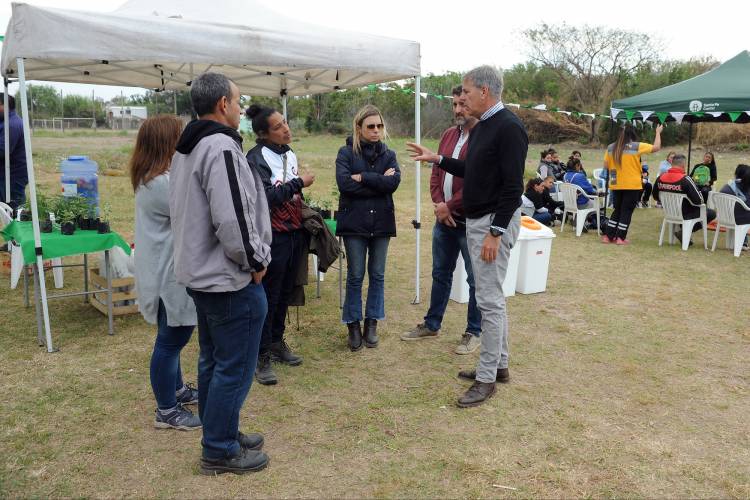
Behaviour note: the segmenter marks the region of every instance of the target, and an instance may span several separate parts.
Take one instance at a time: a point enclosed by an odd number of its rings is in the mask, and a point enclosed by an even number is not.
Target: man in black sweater
[[[494,394],[497,382],[509,382],[508,357],[508,331],[505,300],[502,289],[511,248],[515,245],[519,233],[524,166],[528,147],[528,138],[525,128],[517,116],[505,108],[500,100],[503,86],[502,73],[489,66],[482,66],[469,71],[463,79],[462,101],[468,113],[479,119],[468,140],[468,150],[464,161],[440,156],[420,145],[412,143],[407,144],[414,160],[434,163],[455,176],[464,178],[464,207],[467,218],[467,238],[475,279],[477,304],[482,314],[482,344],[477,370],[459,371],[459,377],[474,380],[474,384],[458,400],[458,407],[468,407],[480,405]]]

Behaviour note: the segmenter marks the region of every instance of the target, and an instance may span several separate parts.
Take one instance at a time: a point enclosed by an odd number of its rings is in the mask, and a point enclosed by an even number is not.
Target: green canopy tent
[[[690,156],[692,145],[692,127],[694,122],[719,122],[750,123],[750,53],[746,50],[712,70],[687,80],[659,89],[635,96],[614,101],[611,105],[611,119],[616,120],[648,120],[654,122],[674,122],[681,123],[685,121],[689,123],[689,140],[688,167],[690,163]]]

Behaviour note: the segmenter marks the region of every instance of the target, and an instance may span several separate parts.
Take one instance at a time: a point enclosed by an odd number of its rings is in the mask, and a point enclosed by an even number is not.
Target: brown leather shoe
[[[499,368],[497,371],[495,383],[508,383],[510,379],[509,372],[509,368]],[[460,378],[473,381],[476,379],[476,370],[475,369],[471,370],[463,370],[459,371],[458,376]]]
[[[486,383],[475,381],[469,389],[458,399],[457,404],[460,408],[465,408],[477,406],[483,403],[494,395],[496,388],[495,383]]]

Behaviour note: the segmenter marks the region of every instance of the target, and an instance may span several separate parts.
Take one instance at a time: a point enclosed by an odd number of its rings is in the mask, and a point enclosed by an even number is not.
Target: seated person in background
[[[583,168],[582,160],[582,156],[580,152],[581,151],[574,150],[568,160],[568,165],[566,169],[570,170],[571,161],[574,159],[580,160],[581,164],[581,170],[587,177],[587,174],[584,167]]]
[[[703,162],[694,166],[689,174],[700,190],[703,197],[706,201],[714,183],[717,179],[717,169],[713,153],[709,151],[704,154]]]
[[[542,151],[540,163],[537,169],[537,173],[542,180],[548,176],[553,176],[557,180],[561,181],[564,174],[564,170],[561,165],[558,164],[553,161],[553,156],[551,151],[555,150],[548,150]]]
[[[720,190],[721,193],[730,194],[736,196],[750,207],[750,166],[743,164],[737,166],[734,175],[734,179],[725,185]],[[750,224],[750,210],[749,212],[736,203],[734,212],[735,216],[735,222],[740,225]],[[746,242],[745,247],[747,247],[747,237]]]
[[[574,184],[582,188],[585,193],[589,195],[596,195],[596,190],[582,171],[582,166],[580,160],[574,159],[569,163],[572,170],[570,170],[564,174],[564,182]],[[579,194],[577,200],[577,205],[579,209],[592,208],[594,203],[584,194]]]
[[[665,173],[670,169],[672,165],[672,161],[676,153],[674,151],[670,151],[664,161],[663,159],[659,165],[659,171],[657,177]]]
[[[544,178],[543,182],[545,199],[551,200],[554,205],[547,206],[554,214],[555,219],[561,220],[562,216],[562,209],[564,205],[563,201],[558,201],[551,197],[551,193],[556,192],[555,179],[553,176],[548,176]]]
[[[682,214],[684,219],[692,219],[700,217],[700,205],[705,203],[703,196],[693,180],[685,172],[685,165],[686,159],[684,155],[680,154],[676,154],[673,158],[672,163],[672,167],[665,173],[659,176],[654,183],[653,194],[653,198],[658,202],[660,201],[659,196],[662,191],[681,194],[685,194],[688,199],[682,201]],[[713,209],[706,209],[707,221],[710,222],[717,217]],[[700,230],[703,224],[699,223],[693,227],[693,232]],[[682,234],[680,229],[675,232],[675,236],[681,240]]]
[[[553,225],[553,221],[555,217],[555,209],[562,206],[562,202],[558,202],[552,199],[548,191],[545,186],[545,182],[538,178],[532,178],[527,182],[524,195],[533,205],[534,211],[532,217],[541,223],[548,225]]]
[[[654,186],[650,183],[649,176],[649,166],[645,163],[643,163],[642,168],[642,187],[640,205],[643,208],[649,208],[649,201]]]
[[[554,148],[549,148],[548,152],[549,152],[551,164],[555,170],[561,172],[561,177],[567,171],[566,165],[561,162],[559,154]],[[562,180],[561,178],[558,180]]]

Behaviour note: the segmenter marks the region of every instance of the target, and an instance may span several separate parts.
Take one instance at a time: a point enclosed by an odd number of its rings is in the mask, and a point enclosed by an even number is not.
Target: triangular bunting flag
[[[640,111],[641,116],[644,121],[648,119],[653,113],[653,111]]]
[[[541,104],[534,106],[533,109],[545,111],[547,110],[546,104]]]
[[[612,120],[616,120],[617,115],[623,110],[621,109],[615,108],[611,108],[611,112],[610,115]]]
[[[667,112],[657,112],[655,114],[659,120],[661,124],[664,124],[666,120],[666,119],[669,115],[669,113]]]
[[[583,114],[583,116],[586,116],[592,119],[592,120],[596,118],[596,115],[593,113],[586,113],[588,114]],[[608,118],[610,117],[606,117],[604,118]]]
[[[428,93],[424,92],[420,92],[420,96],[424,99],[427,99],[428,95]]]
[[[687,113],[685,112],[671,112],[670,114],[675,120],[678,124],[681,124],[684,118]]]
[[[635,111],[631,110],[625,110],[626,119],[630,122],[633,118],[635,114]]]
[[[723,113],[724,112],[710,112],[706,113],[708,114],[715,118],[719,118]]]
[[[521,106],[518,104],[512,103],[508,103],[507,106],[512,107],[516,107],[514,108],[519,109]]]
[[[742,112],[730,112],[726,113],[728,114],[732,122],[735,122],[742,114]]]
[[[375,91],[377,87],[376,84],[369,84],[368,86],[367,84],[367,89],[370,91]]]
[[[568,111],[563,110],[559,110],[558,112],[564,114],[568,116],[571,116],[572,113]]]

